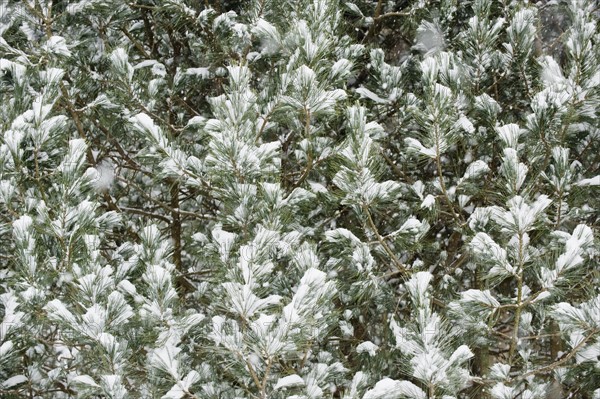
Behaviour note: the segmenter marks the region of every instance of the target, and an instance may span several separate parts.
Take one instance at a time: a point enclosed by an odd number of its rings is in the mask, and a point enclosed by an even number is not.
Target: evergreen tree
[[[600,398],[600,275],[598,264],[600,149],[600,9],[594,0],[528,1],[522,0],[334,0],[132,0],[0,0],[0,396],[8,398],[231,398],[275,399]]]

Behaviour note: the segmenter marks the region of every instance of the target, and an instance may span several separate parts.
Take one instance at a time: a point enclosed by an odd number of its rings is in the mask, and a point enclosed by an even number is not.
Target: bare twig
[[[379,21],[383,19],[395,17],[401,17],[410,16],[410,13],[408,12],[390,12],[375,17],[373,18],[375,21]]]
[[[388,245],[380,234],[373,220],[370,212],[367,205],[363,205],[363,210],[367,217],[368,224],[370,228],[376,236],[378,241],[385,251],[389,256],[394,264],[396,268],[402,275],[406,276],[410,274],[406,267],[402,263],[397,257]]]

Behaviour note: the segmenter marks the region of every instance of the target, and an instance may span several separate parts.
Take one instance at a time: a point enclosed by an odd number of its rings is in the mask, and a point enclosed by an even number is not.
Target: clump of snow
[[[402,232],[416,233],[417,232],[422,228],[422,222],[417,219],[413,217],[410,217],[410,218],[406,220],[404,224],[398,229]]]
[[[430,194],[425,197],[420,206],[421,209],[425,208],[431,210],[434,206],[436,202],[436,200],[434,196]]]
[[[339,326],[343,336],[346,337],[352,337],[354,334],[354,328],[351,323],[350,323],[346,321],[339,321]]]
[[[457,127],[458,127],[471,134],[475,132],[475,128],[473,124],[469,119],[469,118],[464,115],[462,115],[456,123]]]
[[[543,82],[548,86],[555,84],[556,85],[562,85],[566,83],[564,76],[559,65],[553,57],[549,56],[544,56],[540,62],[542,69],[541,77]]]
[[[115,168],[113,164],[109,161],[105,160],[98,164],[95,169],[96,173],[94,174],[93,185],[95,189],[101,192],[106,191],[114,184],[115,176]]]
[[[210,78],[210,72],[208,68],[204,67],[199,67],[197,68],[188,68],[185,73],[188,75],[198,77],[202,79],[206,79]]]
[[[423,199],[423,192],[425,188],[424,184],[419,180],[418,180],[414,183],[413,183],[411,187],[412,187],[413,191],[417,194],[420,199]]]
[[[596,186],[600,185],[600,175],[590,178],[581,180],[576,183],[579,186]]]
[[[73,378],[72,381],[78,383],[95,387],[100,387],[93,379],[93,378],[88,375],[80,375]]]
[[[370,341],[366,341],[358,345],[356,349],[358,354],[362,353],[366,353],[365,352],[369,354],[369,356],[374,357],[379,347],[372,342]]]
[[[466,179],[479,177],[481,175],[490,171],[490,169],[486,162],[478,160],[471,163],[467,168],[464,175],[462,180]]]
[[[374,388],[366,392],[362,399],[398,399],[404,397],[408,397],[418,399],[425,399],[426,397],[425,393],[418,387],[412,383],[407,381],[396,381],[386,377],[377,383]]]
[[[377,103],[384,104],[390,102],[386,99],[383,99],[373,92],[364,87],[359,87],[361,88],[356,89],[356,93],[360,95],[362,99],[363,98],[366,98]]]
[[[66,41],[63,37],[59,36],[51,36],[43,46],[44,49],[48,52],[67,57],[71,57],[71,52],[67,46]]]
[[[496,131],[498,134],[505,147],[516,149],[517,147],[519,138],[523,132],[517,124],[510,124],[504,125],[496,128]]]
[[[28,379],[23,375],[17,375],[8,379],[1,384],[3,388],[7,389],[22,383],[26,382]]]
[[[275,387],[273,388],[276,390],[283,388],[287,388],[299,386],[304,386],[305,384],[304,380],[299,376],[295,374],[281,378],[279,378],[277,383]]]
[[[419,51],[420,51],[426,55],[431,55],[443,50],[445,47],[444,35],[439,25],[435,22],[423,21],[417,29],[416,42],[414,48]]]
[[[256,26],[252,30],[253,33],[257,35],[261,38],[261,53],[263,54],[270,55],[275,54],[279,50],[281,41],[281,37],[276,27],[271,24],[262,18],[257,21]]]

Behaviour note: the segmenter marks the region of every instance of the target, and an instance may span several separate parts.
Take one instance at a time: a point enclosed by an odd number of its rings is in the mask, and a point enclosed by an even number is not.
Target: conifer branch
[[[571,359],[592,339],[600,332],[600,329],[596,329],[589,332],[573,349],[558,360],[548,365],[532,370],[526,372],[511,380],[522,380],[526,379],[531,376],[536,375],[547,373],[555,370],[560,367],[561,367]]]
[[[367,205],[363,205],[363,211],[367,217],[368,225],[371,230],[376,236],[378,241],[390,258],[398,272],[399,272],[405,277],[411,274],[410,273],[394,253],[385,241],[385,240],[380,234],[373,220],[370,212]]]

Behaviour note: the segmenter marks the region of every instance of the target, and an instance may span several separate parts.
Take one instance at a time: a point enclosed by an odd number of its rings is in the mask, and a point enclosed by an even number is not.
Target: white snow
[[[519,138],[521,134],[521,128],[516,124],[512,123],[510,124],[504,125],[496,128],[496,131],[506,147],[516,149],[517,147]]]
[[[492,388],[491,393],[493,398],[496,399],[511,399],[515,397],[515,389],[507,386],[502,383],[498,383]]]
[[[281,378],[278,379],[277,383],[274,388],[274,390],[278,390],[278,389],[294,387],[300,386],[304,386],[305,384],[304,380],[299,376],[295,374]]]
[[[469,289],[461,294],[461,301],[468,302],[478,302],[483,304],[491,308],[496,308],[500,306],[500,303],[494,298],[489,290],[485,290],[483,291],[475,289]]]
[[[67,13],[71,14],[75,14],[80,12],[82,11],[88,6],[94,3],[94,0],[83,0],[73,4],[69,4],[66,9]]]
[[[152,366],[158,369],[167,373],[177,380],[179,379],[179,362],[177,356],[180,351],[180,349],[168,344],[164,347],[155,349],[153,353],[150,358],[150,362]]]
[[[426,56],[434,54],[444,49],[445,45],[444,35],[439,25],[435,22],[423,21],[417,29],[416,42],[414,48],[422,52]]]
[[[332,230],[325,232],[325,239],[329,242],[335,242],[348,241],[354,245],[357,245],[361,243],[360,239],[359,239],[350,231],[344,228],[339,228]]]
[[[482,232],[478,232],[471,242],[470,246],[475,255],[492,261],[496,264],[490,271],[490,275],[509,275],[514,273],[514,269],[507,260],[507,254],[506,250],[499,246],[490,236]]]
[[[456,123],[457,127],[461,128],[462,129],[466,132],[471,134],[475,132],[475,128],[473,124],[470,120],[469,118],[464,115],[462,115],[458,120]]]
[[[422,227],[422,222],[417,219],[413,217],[410,217],[410,218],[406,220],[400,228],[399,230],[402,232],[407,233],[416,233],[420,231]]]
[[[124,399],[127,394],[127,392],[121,381],[121,377],[117,375],[102,375],[101,377],[103,389],[107,394],[107,395],[113,399]]]
[[[95,387],[99,387],[99,386],[93,379],[93,378],[88,375],[80,375],[73,378],[72,381],[75,382]]]
[[[516,196],[510,199],[507,204],[509,208],[509,212],[497,212],[493,214],[494,220],[500,225],[509,229],[513,229],[522,233],[531,230],[534,223],[546,208],[550,205],[551,201],[546,195],[541,195],[531,204],[527,204],[524,198],[520,196]]]
[[[370,341],[366,341],[358,345],[356,349],[357,353],[368,353],[371,357],[375,356],[379,348],[379,347],[372,342]]]
[[[129,119],[129,122],[139,131],[150,135],[155,142],[161,147],[163,148],[167,147],[167,141],[163,134],[161,129],[157,126],[155,124],[151,117],[144,113],[140,113]]]
[[[490,169],[486,162],[485,162],[481,160],[476,160],[470,164],[464,174],[463,179],[475,178],[481,175],[490,171]]]
[[[188,75],[198,77],[202,79],[206,79],[210,78],[210,72],[208,68],[204,67],[200,67],[198,68],[188,68],[185,73]]]
[[[229,298],[233,310],[245,319],[249,319],[265,307],[271,305],[279,303],[281,299],[281,297],[277,295],[268,296],[267,298],[261,299],[253,293],[250,285],[248,284],[243,285],[235,282],[227,282],[222,284]]]
[[[95,174],[95,178],[92,183],[96,190],[100,192],[107,191],[114,184],[115,178],[115,166],[109,160],[104,160],[95,167],[96,172]]]
[[[434,147],[429,148],[425,147],[419,140],[412,138],[407,138],[404,140],[408,150],[416,152],[426,156],[434,160],[437,156],[437,152]]]
[[[410,280],[406,283],[406,287],[411,295],[412,299],[421,298],[424,296],[430,282],[433,276],[430,272],[421,271],[412,276]]]
[[[359,87],[361,88],[356,89],[356,93],[360,95],[362,99],[363,98],[367,98],[377,103],[381,104],[385,104],[389,102],[388,100],[382,98],[375,93],[368,89],[364,87]]]
[[[200,379],[200,374],[192,369],[183,380],[177,382],[161,399],[179,399],[189,395],[189,388]]]
[[[257,22],[255,26],[252,30],[252,32],[261,38],[261,53],[268,55],[274,54],[280,49],[281,45],[281,37],[275,26],[261,18]]]
[[[565,83],[565,79],[558,63],[550,56],[546,56],[542,58],[540,63],[543,69],[541,75],[542,80],[547,86]]]
[[[118,288],[132,296],[133,296],[137,295],[136,288],[130,281],[126,280],[123,280],[118,284]]]
[[[29,235],[28,233],[32,225],[33,221],[31,217],[27,215],[20,216],[20,218],[13,222],[13,234],[17,240],[22,241],[29,240]]]
[[[576,184],[579,186],[596,186],[600,185],[600,175],[594,177],[580,180]]]
[[[48,52],[69,57],[72,55],[66,44],[66,40],[60,36],[51,36],[48,40],[43,47]]]
[[[339,77],[344,78],[350,73],[352,66],[352,62],[344,58],[342,58],[334,63],[334,64],[331,68],[330,74],[331,78],[334,78]]]
[[[417,181],[413,183],[411,187],[420,199],[423,199],[423,194],[425,187],[421,180],[417,180]]]
[[[436,202],[436,200],[434,196],[430,194],[428,194],[422,202],[420,206],[421,209],[425,208],[431,210],[434,206]]]
[[[118,73],[123,75],[127,77],[127,78],[130,83],[133,77],[134,71],[132,66],[128,60],[128,55],[125,49],[121,48],[118,48],[111,53],[110,58],[111,62]]]
[[[529,168],[523,163],[519,162],[519,158],[516,150],[512,148],[505,148],[504,151],[503,163],[501,168],[502,172],[509,181],[509,184],[517,190],[519,190],[526,179]]]
[[[396,381],[386,377],[377,383],[374,388],[366,392],[362,399],[398,399],[403,397],[407,397],[415,399],[425,399],[426,395],[420,388],[408,381]]]
[[[16,375],[4,381],[1,385],[4,388],[9,388],[27,381],[27,377],[23,375]]]
[[[4,357],[9,353],[11,352],[14,346],[15,345],[11,342],[13,341],[5,341],[0,347],[0,357]]]
[[[470,359],[474,356],[474,354],[467,345],[461,345],[455,350],[449,359],[450,364],[460,364]]]
[[[490,376],[495,379],[501,380],[506,379],[508,379],[510,375],[510,365],[501,363],[495,363],[490,369]]]

